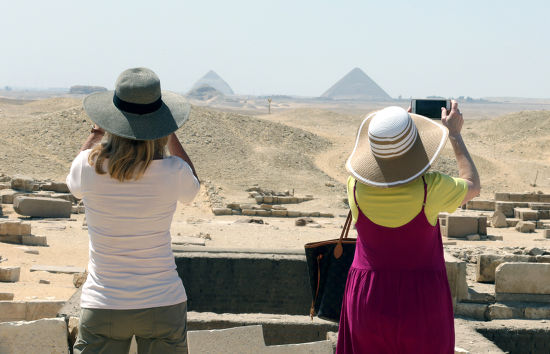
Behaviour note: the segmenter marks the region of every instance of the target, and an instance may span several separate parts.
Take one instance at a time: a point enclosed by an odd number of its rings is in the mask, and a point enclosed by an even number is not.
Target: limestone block
[[[468,297],[468,287],[466,279],[466,262],[458,259],[447,253],[444,254],[445,260],[446,271],[453,302],[455,304]]]
[[[52,193],[54,194],[46,195],[44,196],[56,199],[61,199],[66,200],[74,204],[78,203],[78,199],[73,196],[72,194],[68,193]]]
[[[239,203],[230,203],[226,205],[226,209],[227,208],[235,210],[241,210],[241,207]]]
[[[550,229],[546,229],[543,234],[546,239],[550,239]]]
[[[49,182],[47,183],[42,185],[40,189],[46,191],[52,191],[58,193],[70,193],[70,191],[66,183],[64,182]]]
[[[487,236],[488,240],[493,241],[503,241],[503,236],[497,235],[489,235]]]
[[[503,212],[506,216],[507,217],[514,217],[514,208],[528,208],[529,203],[525,202],[506,202],[498,201],[496,202],[495,203],[495,211],[499,211]]]
[[[260,207],[261,209],[270,210],[272,209],[272,205],[270,204],[261,204]]]
[[[279,203],[283,204],[287,204],[291,203],[292,197],[288,196],[281,196],[277,199],[279,199]]]
[[[215,215],[232,215],[232,210],[229,208],[213,208],[212,210]]]
[[[22,238],[22,243],[23,245],[34,246],[48,246],[47,239],[47,237],[45,236],[27,235],[23,235]]]
[[[318,216],[323,217],[330,218],[334,218],[334,215],[331,213],[320,213],[320,215]]]
[[[548,263],[524,263],[514,262],[512,263],[503,263],[496,268],[495,277],[495,291],[497,295],[500,293],[523,294],[533,294],[550,295],[550,264]]]
[[[478,218],[479,217],[475,216],[448,215],[447,220],[446,229],[447,237],[455,237],[464,238],[465,236],[478,233]]]
[[[256,203],[259,204],[263,203],[264,197],[260,195],[256,195],[258,196],[255,196]]]
[[[52,301],[48,300],[38,300],[34,301],[30,301],[26,302],[26,308],[25,321],[32,321],[44,318],[55,317],[56,315],[65,303],[65,301],[55,300]]]
[[[487,217],[485,216],[479,216],[478,219],[478,229],[477,233],[484,236],[487,235]]]
[[[539,202],[544,203],[550,203],[550,194],[539,194]]]
[[[252,216],[256,215],[256,210],[250,209],[243,209],[242,211],[242,215],[245,215]]]
[[[22,242],[22,236],[20,235],[1,235],[0,233],[0,242],[17,244],[21,244]]]
[[[16,236],[27,235],[31,233],[31,224],[28,222],[22,222],[19,220],[0,220],[0,235]]]
[[[15,282],[19,281],[20,275],[20,267],[12,266],[0,266],[0,282]]]
[[[513,202],[537,202],[539,201],[539,197],[537,194],[523,193],[510,193],[509,196],[509,200]]]
[[[24,302],[0,301],[0,322],[25,320],[26,316],[26,312],[27,304]]]
[[[70,218],[72,203],[62,199],[35,197],[16,197],[14,201],[14,209],[18,214],[27,216],[38,217]]]
[[[527,306],[524,311],[524,315],[526,319],[550,319],[550,306]]]
[[[14,297],[14,293],[2,292],[0,292],[0,301],[12,301]]]
[[[287,215],[287,210],[282,210],[274,209],[271,211],[271,215],[275,217],[286,217]]]
[[[4,204],[13,204],[13,199],[14,201],[15,196],[23,194],[23,193],[10,189],[6,190],[0,190],[0,202]]]
[[[529,203],[529,208],[535,210],[550,210],[550,203]]]
[[[500,211],[495,211],[492,216],[491,219],[491,223],[492,227],[498,228],[502,228],[507,227],[507,225],[506,216]]]
[[[266,196],[263,198],[263,202],[266,203],[272,203],[273,201],[273,197],[271,196]]]
[[[256,210],[256,214],[254,215],[261,216],[271,216],[271,210],[267,210],[261,209],[260,210]]]
[[[508,201],[510,200],[509,195],[509,193],[497,192],[495,194],[495,201]]]
[[[495,210],[495,201],[491,200],[479,199],[475,198],[475,199],[469,201],[466,205],[466,209],[475,210],[488,210],[490,211]]]
[[[68,354],[67,327],[63,318],[48,318],[29,322],[21,321],[0,323],[0,353],[20,354],[37,353],[64,354]]]
[[[15,176],[11,181],[11,187],[13,190],[17,190],[27,192],[33,192],[35,189],[36,183],[32,178],[24,176]]]
[[[290,217],[299,217],[301,216],[301,212],[297,211],[289,211],[291,210],[287,211],[287,216]]]
[[[497,303],[489,305],[488,314],[488,319],[490,320],[519,318],[523,318],[523,314],[521,308],[509,306],[504,304]]]
[[[263,337],[262,325],[253,325],[217,330],[188,331],[188,346],[189,354],[208,354],[212,353],[221,354],[237,353],[244,354],[296,354],[307,353],[332,354],[333,350],[331,342],[327,340],[318,342],[307,343],[266,346]]]
[[[530,233],[535,232],[536,227],[535,223],[528,221],[522,221],[520,220],[515,227],[516,230],[522,233]]]
[[[501,264],[507,262],[536,262],[536,257],[532,256],[522,255],[507,255],[485,254],[480,254],[478,258],[476,266],[476,282],[484,282],[493,283],[495,280],[495,272],[497,267]]]
[[[0,182],[0,190],[9,189],[11,189],[11,183],[2,182],[1,184]]]
[[[479,234],[471,234],[473,235],[467,235],[466,238],[468,241],[479,241],[481,238]]]
[[[232,210],[232,215],[241,215],[241,211],[239,210]]]
[[[538,213],[536,210],[532,210],[527,208],[515,208],[514,211],[514,217],[524,221],[538,220]]]
[[[281,205],[273,205],[272,208],[274,210],[287,210],[287,208]]]
[[[516,218],[508,218],[506,219],[507,225],[507,227],[515,227],[518,223],[520,220]]]
[[[456,304],[454,311],[454,314],[471,318],[476,320],[483,321],[487,320],[488,313],[488,304],[478,303],[469,303],[461,302]]]

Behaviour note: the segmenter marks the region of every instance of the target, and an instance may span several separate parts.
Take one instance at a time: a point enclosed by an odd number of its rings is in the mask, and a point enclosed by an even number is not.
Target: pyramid
[[[225,95],[233,95],[234,93],[230,86],[215,72],[211,70],[207,73],[195,83],[191,89],[191,91],[195,90],[200,87],[206,85],[212,87]]]
[[[375,82],[359,68],[355,68],[347,74],[327,90],[321,97],[336,99],[367,100],[391,100],[391,97]]]

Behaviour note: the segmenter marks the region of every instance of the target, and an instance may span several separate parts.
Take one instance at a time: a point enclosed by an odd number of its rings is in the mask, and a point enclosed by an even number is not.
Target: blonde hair
[[[111,177],[122,182],[133,179],[136,180],[142,177],[152,160],[159,157],[164,157],[165,153],[165,148],[168,141],[168,137],[164,137],[156,140],[133,140],[107,133],[106,132],[107,140],[93,148],[89,156],[88,161],[91,166],[95,166],[96,173],[101,174],[105,174],[108,172]],[[107,171],[103,170],[103,164],[108,158]]]

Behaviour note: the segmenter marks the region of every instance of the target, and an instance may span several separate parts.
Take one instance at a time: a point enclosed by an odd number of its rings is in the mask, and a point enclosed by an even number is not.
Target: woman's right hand
[[[446,108],[442,107],[441,116],[441,120],[443,125],[448,128],[449,132],[449,137],[454,138],[460,135],[462,127],[464,122],[462,114],[458,108],[458,104],[456,100],[451,100],[451,110],[448,112]]]

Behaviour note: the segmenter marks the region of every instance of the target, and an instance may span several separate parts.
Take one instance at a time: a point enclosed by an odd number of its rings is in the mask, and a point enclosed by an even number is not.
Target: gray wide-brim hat
[[[178,129],[188,120],[191,106],[183,96],[169,91],[161,91],[159,78],[152,70],[145,68],[133,68],[126,70],[119,75],[115,85],[115,90],[95,93],[86,97],[83,102],[84,110],[92,121],[109,133],[122,137],[135,140],[152,140],[165,137]]]

